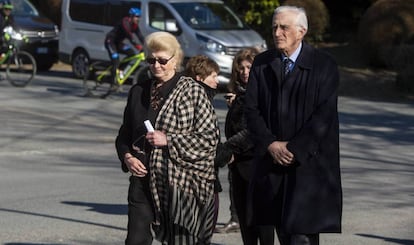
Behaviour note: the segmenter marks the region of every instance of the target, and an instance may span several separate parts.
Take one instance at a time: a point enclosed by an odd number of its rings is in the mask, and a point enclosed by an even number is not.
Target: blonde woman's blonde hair
[[[181,67],[183,59],[183,52],[181,46],[175,36],[167,32],[154,32],[150,34],[145,38],[145,45],[149,53],[158,52],[158,51],[162,51],[166,52],[170,54],[170,56],[174,56],[177,62],[177,69],[181,69]]]

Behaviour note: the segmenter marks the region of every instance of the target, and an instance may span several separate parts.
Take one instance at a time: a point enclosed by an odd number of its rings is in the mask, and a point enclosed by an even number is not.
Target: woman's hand
[[[146,134],[146,138],[147,140],[152,146],[157,147],[162,147],[167,145],[167,138],[166,134],[158,130],[153,131],[155,132],[149,132]]]
[[[226,100],[226,102],[229,108],[231,106],[236,96],[236,94],[232,93],[226,93],[224,96],[224,97]]]
[[[233,164],[235,159],[233,154],[232,153],[229,163],[228,161],[228,165]]]
[[[132,155],[133,154],[127,153],[126,153],[124,158],[124,162],[127,167],[132,174],[139,177],[143,177],[148,173],[146,168],[144,164],[137,158]]]

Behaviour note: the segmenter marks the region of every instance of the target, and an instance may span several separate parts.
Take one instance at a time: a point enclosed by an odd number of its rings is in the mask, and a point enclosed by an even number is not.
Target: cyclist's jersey
[[[0,52],[4,52],[4,49],[3,45],[6,45],[6,39],[4,35],[4,28],[8,26],[12,26],[14,29],[14,20],[12,15],[7,16],[2,13],[4,12],[0,10],[0,28],[1,32],[0,37]]]
[[[110,40],[118,46],[124,39],[129,39],[130,42],[134,45],[142,44],[144,39],[144,38],[139,29],[137,24],[133,23],[130,21],[130,17],[126,16],[128,17],[124,17],[107,35],[105,39]]]
[[[12,15],[7,16],[3,14],[3,11],[0,11],[0,26],[2,33],[4,29],[4,28],[8,26],[12,26],[14,29],[14,19]]]

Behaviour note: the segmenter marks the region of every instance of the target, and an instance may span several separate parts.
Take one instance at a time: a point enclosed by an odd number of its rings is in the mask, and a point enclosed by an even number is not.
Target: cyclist
[[[139,52],[142,51],[142,45],[144,38],[138,27],[139,19],[141,15],[141,9],[132,7],[129,11],[129,15],[122,18],[122,20],[106,35],[105,42],[105,46],[107,50],[112,63],[112,69],[111,71],[113,79],[112,78],[113,85],[117,85],[115,77],[119,66],[120,60],[119,55],[120,53],[125,54],[129,56],[135,55],[136,53],[129,43],[125,42],[127,38],[135,47]]]
[[[6,38],[3,32],[5,27],[9,26],[14,27],[14,21],[13,16],[11,13],[13,9],[13,5],[12,5],[11,1],[1,1],[0,4],[1,11],[0,12],[0,26],[1,30],[0,45],[0,52],[4,53],[7,48],[6,43]]]

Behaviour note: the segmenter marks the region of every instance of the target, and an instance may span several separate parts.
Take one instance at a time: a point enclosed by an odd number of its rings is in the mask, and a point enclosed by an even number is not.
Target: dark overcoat
[[[266,51],[256,57],[252,66],[247,87],[245,112],[249,132],[255,145],[255,157],[249,195],[249,205],[248,212],[253,223],[262,224],[280,224],[281,229],[289,234],[310,234],[326,232],[341,232],[342,196],[339,157],[339,129],[337,105],[337,90],[339,82],[339,75],[336,62],[327,54],[308,45],[304,42],[301,51],[290,74],[285,79],[282,73],[283,68],[280,53],[274,49]],[[285,167],[274,163],[266,148],[274,141],[289,141],[287,147],[294,155],[295,161],[293,166]]]

